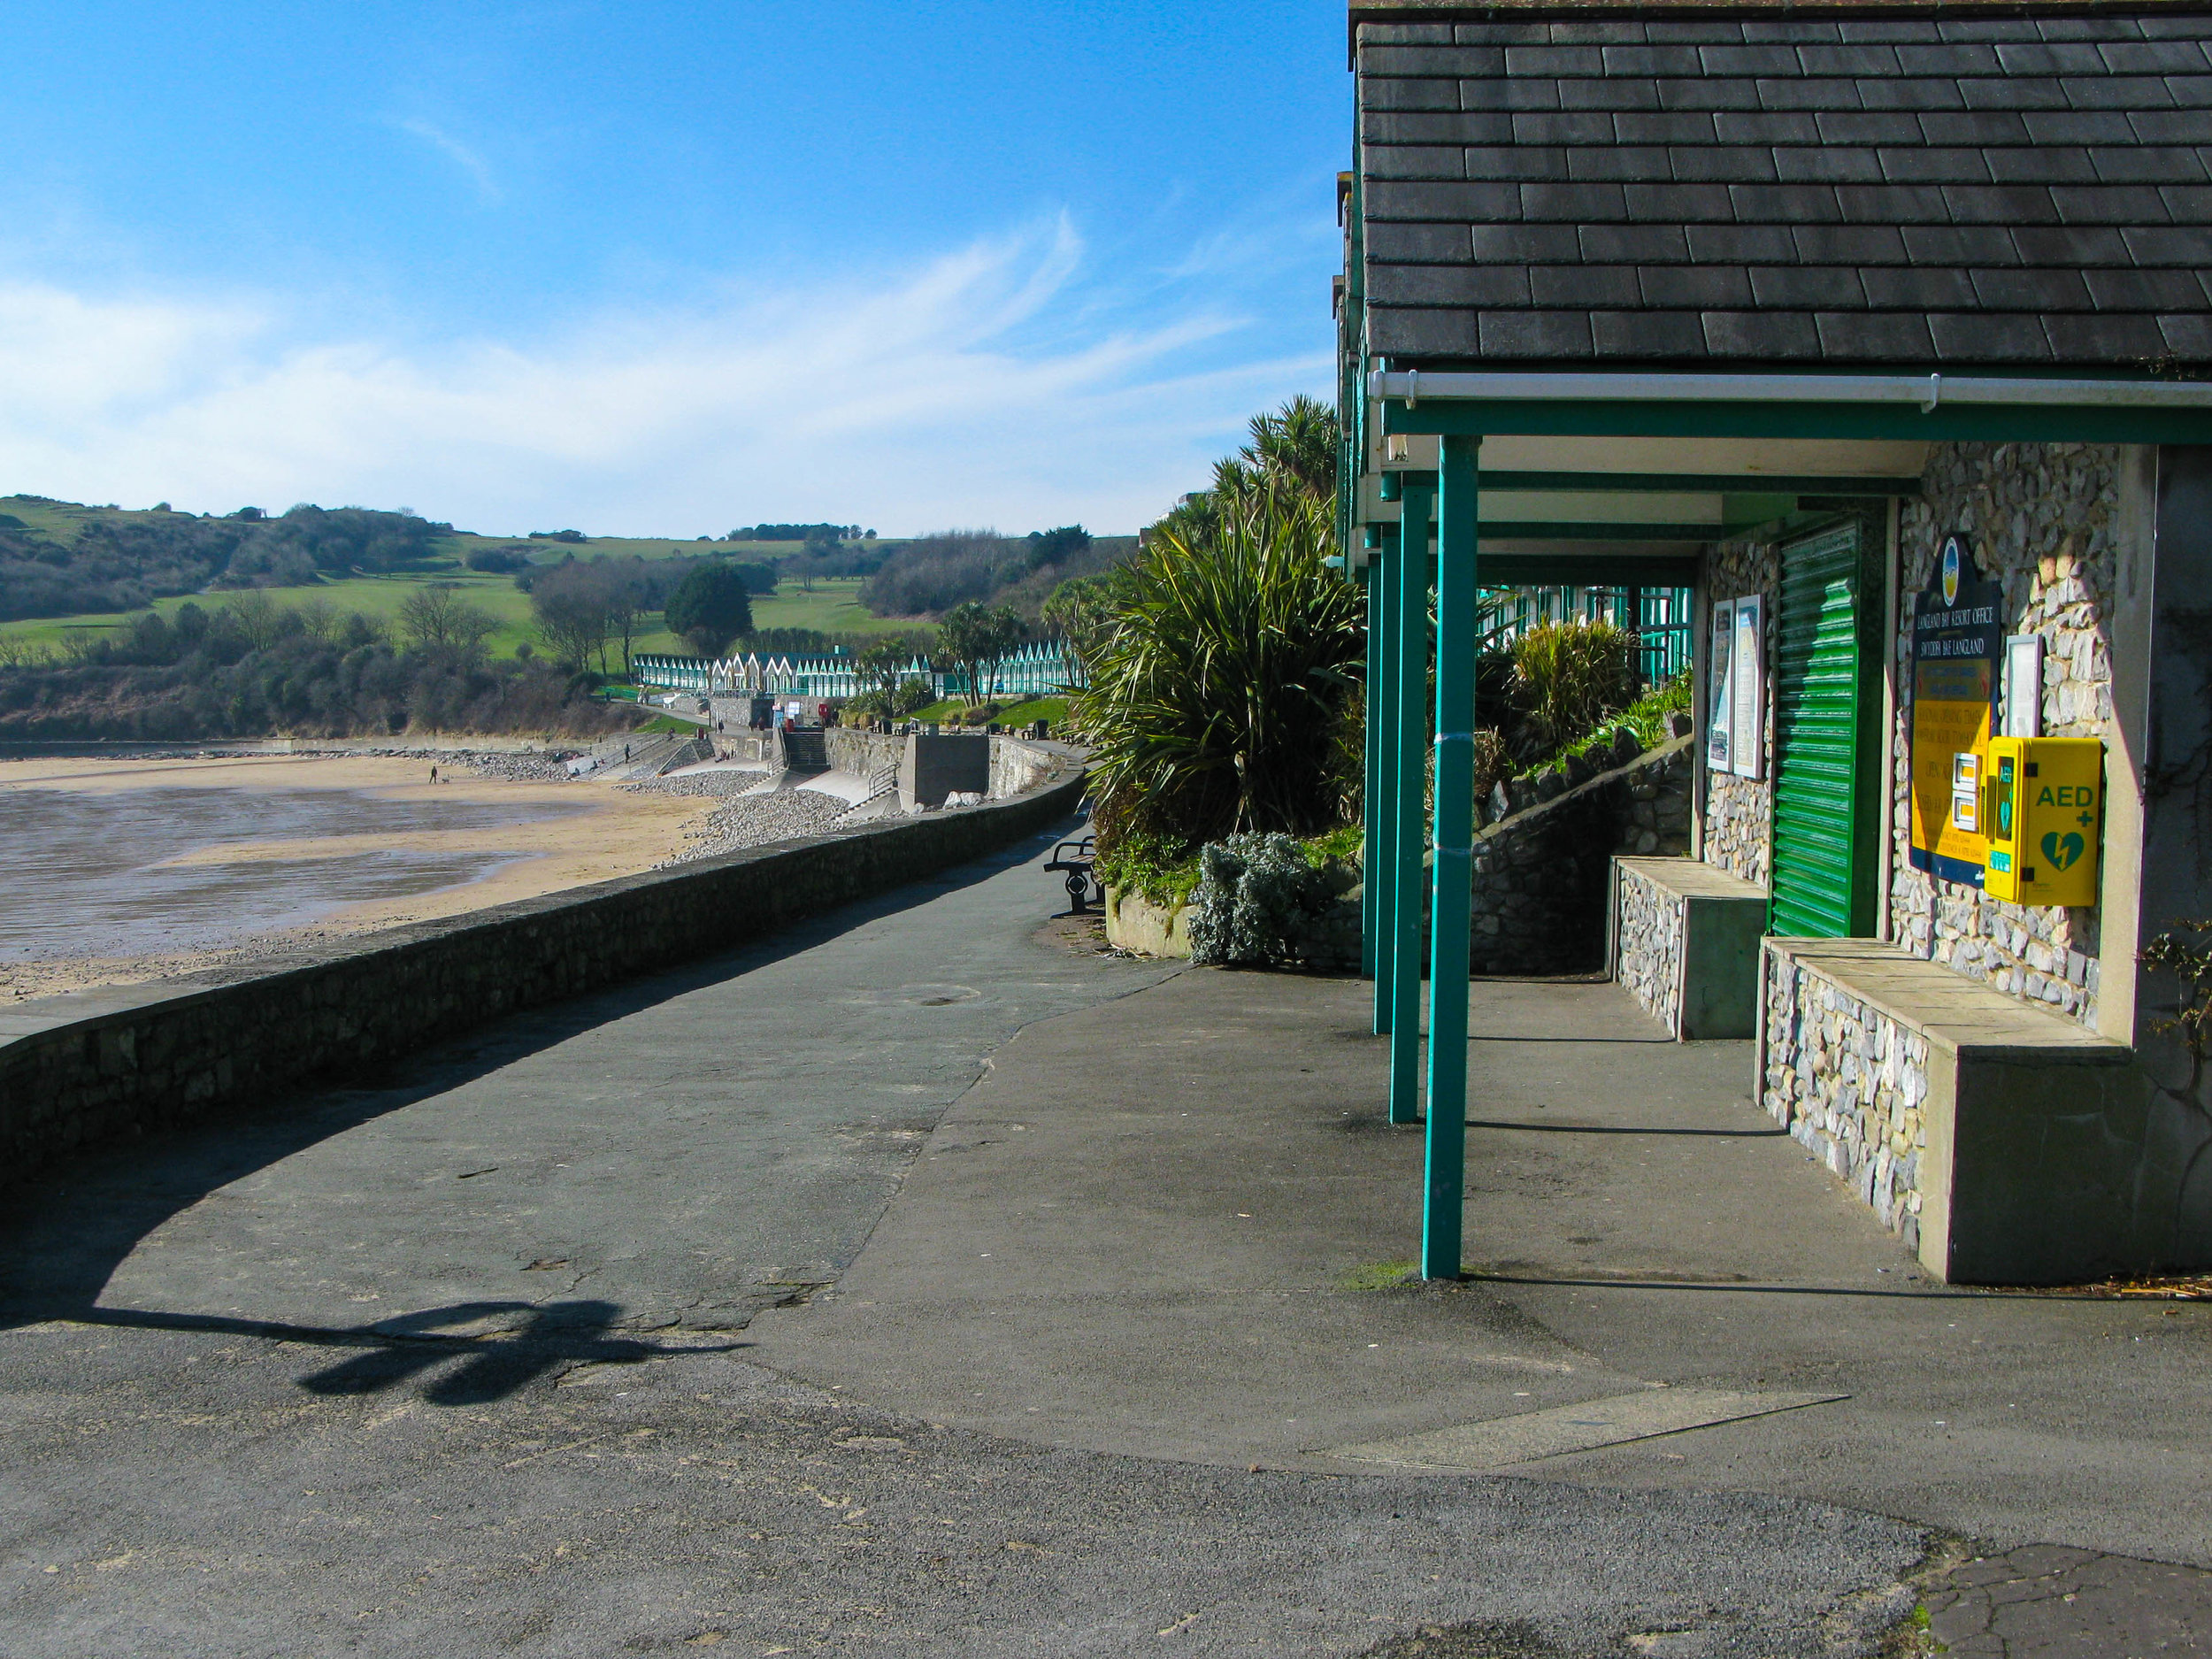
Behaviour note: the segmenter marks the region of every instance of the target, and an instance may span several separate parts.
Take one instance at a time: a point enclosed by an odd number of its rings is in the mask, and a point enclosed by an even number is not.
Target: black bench
[[[1094,870],[1095,859],[1094,837],[1086,837],[1079,840],[1060,842],[1045,867],[1048,872],[1064,873],[1064,884],[1071,902],[1071,914],[1086,914],[1090,902],[1103,902],[1103,887],[1098,884]]]

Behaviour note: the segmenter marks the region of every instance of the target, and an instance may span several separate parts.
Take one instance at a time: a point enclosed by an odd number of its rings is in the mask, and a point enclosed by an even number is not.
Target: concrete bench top
[[[1614,862],[1675,896],[1757,901],[1763,905],[1767,897],[1765,889],[1715,865],[1686,856],[1617,856]]]
[[[2124,1064],[2132,1058],[2132,1049],[2057,1015],[2025,1004],[1932,961],[1904,954],[1892,946],[1870,940],[1770,938],[1763,941],[1768,953],[1802,964],[1936,1044],[1974,1057],[2078,1064]]]

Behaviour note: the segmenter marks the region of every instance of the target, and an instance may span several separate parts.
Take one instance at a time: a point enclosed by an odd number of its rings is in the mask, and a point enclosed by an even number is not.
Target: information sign
[[[1964,537],[1955,534],[1945,538],[1929,586],[1913,597],[1910,753],[1910,864],[1945,880],[1981,887],[1989,842],[1980,822],[1979,784],[1987,769],[1988,741],[1995,733],[2003,634],[2001,586],[1981,577]]]

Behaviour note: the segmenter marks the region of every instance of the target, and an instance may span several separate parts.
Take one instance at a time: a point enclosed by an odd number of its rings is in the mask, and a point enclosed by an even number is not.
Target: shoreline
[[[199,753],[142,758],[61,757],[0,759],[0,793],[35,788],[105,795],[155,788],[231,789],[242,793],[304,789],[356,793],[390,802],[587,804],[587,810],[534,822],[461,830],[394,831],[277,840],[244,836],[194,848],[142,867],[150,869],[397,852],[463,851],[504,857],[477,878],[396,897],[339,905],[298,924],[247,933],[197,947],[111,954],[82,949],[0,961],[0,1006],[95,987],[204,976],[310,953],[331,941],[419,921],[440,918],[644,871],[680,856],[718,803],[709,795],[628,789],[604,780],[517,780],[470,772],[454,750],[396,752],[377,755]],[[516,755],[503,745],[475,753]],[[427,780],[432,764],[439,766],[440,782]]]

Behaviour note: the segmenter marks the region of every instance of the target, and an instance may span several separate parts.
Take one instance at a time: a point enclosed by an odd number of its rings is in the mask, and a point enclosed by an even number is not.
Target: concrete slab
[[[1328,1448],[1328,1455],[1348,1461],[1435,1470],[1490,1470],[1832,1402],[1846,1396],[1817,1394],[1758,1393],[1657,1386],[1620,1396],[1463,1425],[1398,1440]]]

